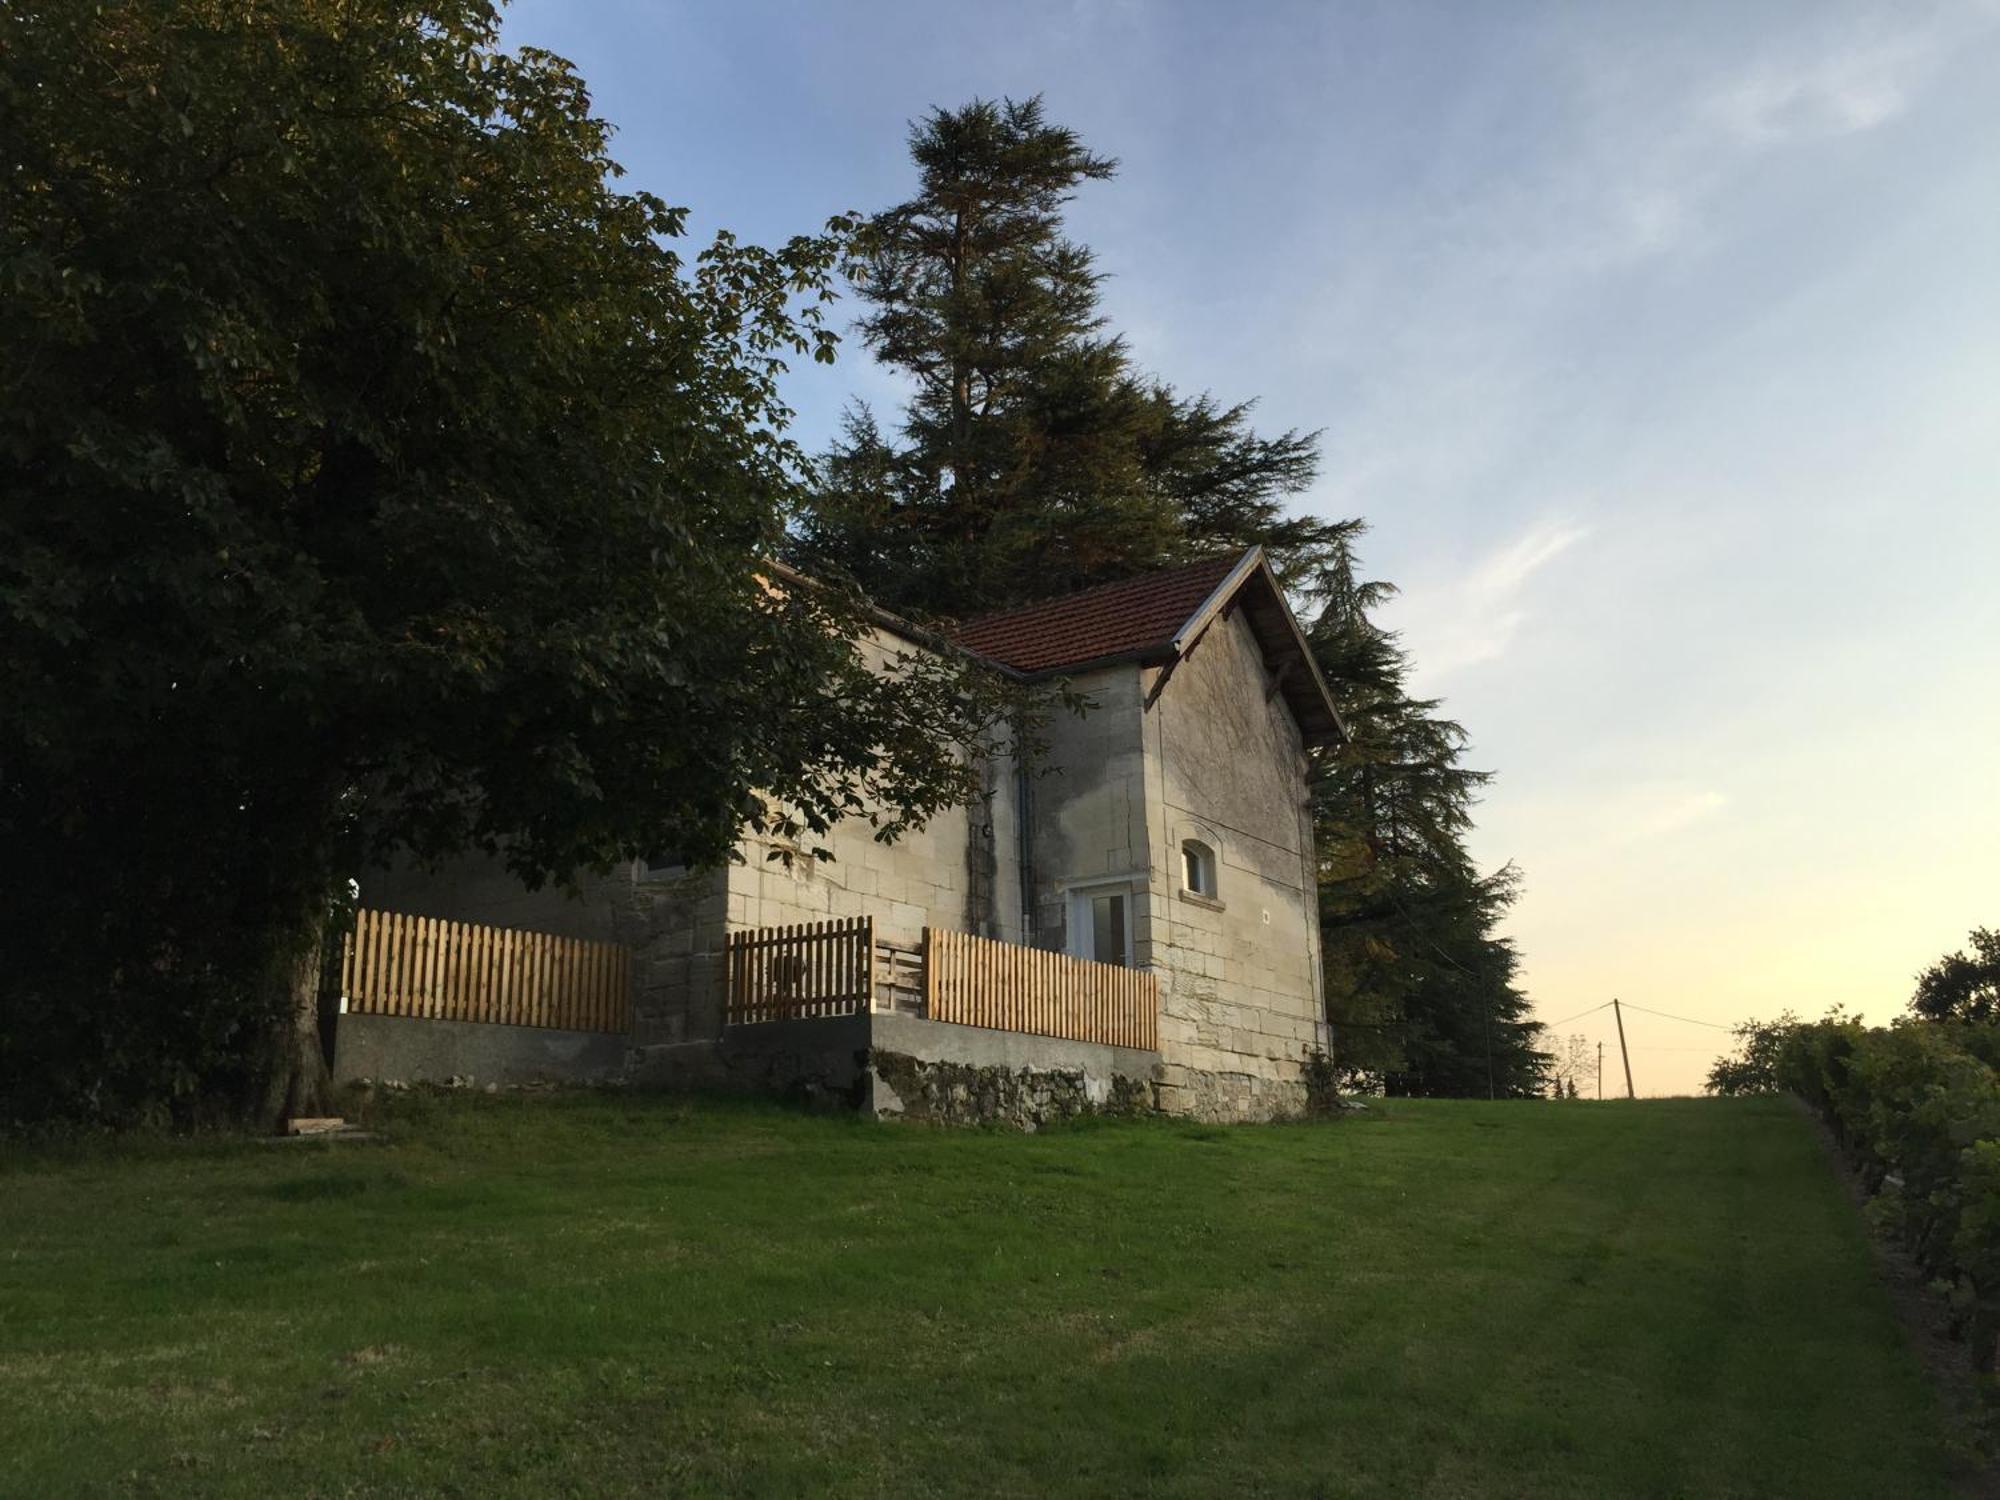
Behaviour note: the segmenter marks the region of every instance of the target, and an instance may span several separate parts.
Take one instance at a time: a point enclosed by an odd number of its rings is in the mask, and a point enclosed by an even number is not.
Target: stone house
[[[334,1066],[341,1077],[622,1071],[653,1079],[842,1091],[882,1113],[1043,1115],[1125,1100],[1210,1119],[1268,1118],[1303,1103],[1302,1059],[1326,1041],[1306,753],[1343,733],[1327,688],[1262,551],[1254,549],[974,620],[954,631],[951,644],[1024,681],[1064,680],[1095,705],[1083,716],[1057,715],[1034,774],[996,756],[979,803],[947,813],[894,845],[877,844],[864,824],[835,826],[829,862],[771,860],[769,845],[746,838],[740,863],[689,871],[667,853],[595,881],[577,896],[527,891],[495,865],[468,862],[437,874],[384,870],[361,882],[369,907],[621,943],[632,951],[631,1031],[613,1039],[538,1032],[531,1043],[473,1024],[345,1014]],[[1144,1004],[1157,1007],[1144,1033],[1104,1032],[1018,1019],[977,1026],[948,1020],[917,971],[960,934],[989,940],[973,954],[1003,990],[1022,949],[1076,957],[1060,984],[1085,986],[1107,966],[1145,976]],[[866,919],[881,958],[858,1005],[796,1005],[783,1014],[745,1009],[731,944],[783,944],[786,930]],[[884,615],[862,647],[881,656],[938,643]]]

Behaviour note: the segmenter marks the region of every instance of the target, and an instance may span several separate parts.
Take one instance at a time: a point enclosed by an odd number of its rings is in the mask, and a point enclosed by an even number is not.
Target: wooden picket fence
[[[1158,981],[1153,973],[929,926],[924,931],[925,1014],[931,1019],[1073,1040],[1157,1051]]]
[[[726,1023],[739,1024],[855,1014],[872,1008],[875,987],[876,949],[872,916],[816,923],[747,930],[727,935]]]
[[[343,1005],[347,1011],[434,1020],[453,1020],[613,1033],[631,1030],[631,951],[622,945],[578,940],[549,934],[363,909],[344,942],[341,973]]]
[[[913,1012],[934,1020],[1156,1051],[1159,983],[1151,973],[927,926],[920,951],[876,941],[873,917],[862,918],[742,931],[727,936],[726,1022],[732,1025],[854,1014],[875,1009]]]

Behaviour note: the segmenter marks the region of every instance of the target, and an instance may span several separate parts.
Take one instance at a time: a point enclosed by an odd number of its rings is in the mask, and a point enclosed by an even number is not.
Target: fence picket
[[[622,945],[361,908],[342,944],[341,987],[347,1011],[432,1020],[454,1020],[616,1033],[630,1030],[630,954]]]
[[[339,985],[339,993],[343,1002],[353,987],[353,975],[357,954],[357,931],[353,927],[343,933]]]
[[[1150,973],[943,929],[926,927],[922,951],[924,1012],[929,1018],[988,1028],[1149,1049],[1157,1047],[1158,980]]]
[[[381,913],[378,919],[377,930],[374,935],[376,980],[385,1005],[389,1004],[394,994],[394,949],[393,938],[394,926],[391,914]]]

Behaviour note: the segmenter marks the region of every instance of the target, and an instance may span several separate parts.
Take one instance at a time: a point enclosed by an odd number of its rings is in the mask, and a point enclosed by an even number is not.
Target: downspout
[[[1023,944],[1030,947],[1037,946],[1034,919],[1034,900],[1035,884],[1032,860],[1031,791],[1032,779],[1024,757],[1017,761],[1016,772],[1017,865],[1019,877]]]

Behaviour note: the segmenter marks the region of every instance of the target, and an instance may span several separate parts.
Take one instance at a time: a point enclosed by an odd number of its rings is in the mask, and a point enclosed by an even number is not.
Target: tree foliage
[[[1309,586],[1320,606],[1308,629],[1308,643],[1334,691],[1349,736],[1316,756],[1311,791],[1319,874],[1318,901],[1335,1060],[1350,1078],[1402,1094],[1520,1096],[1538,1093],[1544,1060],[1515,978],[1519,957],[1496,928],[1518,892],[1519,876],[1512,866],[1481,875],[1463,847],[1475,798],[1489,777],[1462,764],[1465,731],[1440,715],[1438,702],[1410,697],[1405,687],[1409,663],[1393,637],[1371,618],[1390,587],[1358,576],[1351,546],[1361,528],[1349,522]]]
[[[1316,437],[1294,432],[1263,438],[1250,427],[1251,404],[1184,396],[1134,367],[1123,339],[1107,330],[1098,302],[1103,277],[1090,250],[1065,236],[1062,214],[1078,185],[1112,177],[1116,162],[1088,151],[1073,131],[1048,122],[1039,98],[935,110],[910,131],[918,194],[869,221],[854,284],[867,309],[857,328],[877,359],[913,382],[914,394],[893,432],[864,407],[853,408],[798,528],[794,554],[808,570],[857,578],[884,605],[914,613],[963,615],[1086,586],[1221,549],[1265,543],[1287,570],[1305,566],[1339,533],[1336,525],[1284,515],[1284,499],[1309,485],[1318,468]]]
[[[1771,1022],[1747,1021],[1734,1027],[1735,1052],[1712,1063],[1706,1082],[1707,1091],[1720,1096],[1743,1096],[1781,1092],[1780,1060],[1789,1039],[1802,1023],[1794,1013],[1787,1011]]]
[[[1929,1020],[1955,1020],[1983,1024],[2000,1021],[2000,930],[1974,928],[1969,937],[1970,954],[1963,949],[1946,955],[1920,973],[1910,1004],[1911,1012]]]
[[[1263,545],[1294,597],[1315,607],[1308,644],[1335,691],[1351,740],[1316,752],[1311,790],[1320,861],[1318,896],[1337,1074],[1345,1085],[1424,1094],[1522,1095],[1538,1091],[1541,1065],[1515,978],[1517,954],[1495,931],[1519,884],[1513,869],[1479,873],[1462,845],[1483,775],[1462,765],[1465,731],[1408,691],[1402,650],[1369,617],[1388,587],[1358,579],[1352,551],[1361,523],[1288,515],[1286,505],[1318,472],[1317,434],[1257,435],[1248,404],[1184,396],[1138,371],[1098,306],[1102,276],[1090,251],[1067,237],[1062,217],[1074,191],[1115,171],[1031,99],[935,110],[911,130],[917,195],[871,220],[855,285],[868,310],[859,329],[879,361],[912,381],[913,397],[892,430],[864,408],[853,408],[796,528],[795,555],[808,569],[855,578],[883,601],[906,611],[963,615],[1024,602],[1195,557]]]
[[[1545,1075],[1555,1098],[1577,1099],[1596,1086],[1599,1073],[1599,1057],[1596,1047],[1582,1034],[1572,1034],[1558,1039],[1543,1029],[1541,1034],[1548,1060]]]
[[[750,819],[806,830],[872,813],[887,838],[973,789],[962,747],[994,710],[955,670],[917,661],[878,677],[855,656],[858,604],[837,591],[766,587],[755,564],[778,545],[799,466],[776,385],[787,359],[832,357],[821,312],[849,225],[768,250],[723,237],[691,257],[680,248],[684,213],[647,194],[617,192],[603,124],[569,64],[538,49],[503,50],[486,0],[136,0],[92,6],[30,2],[0,11],[0,131],[9,151],[0,226],[0,904],[9,925],[0,1019],[0,1093],[16,1112],[131,1113],[272,1098],[274,1031],[346,874],[398,852],[497,851],[528,881],[561,880],[655,846],[721,859]]]
[[[1837,1010],[1815,1023],[1791,1017],[1739,1029],[1744,1043],[1734,1072],[1719,1066],[1710,1083],[1718,1092],[1775,1090],[1794,1094],[1823,1118],[1857,1169],[1870,1198],[1870,1217],[1903,1240],[1932,1286],[1946,1293],[1956,1332],[1968,1345],[1975,1368],[1990,1375],[2000,1354],[2000,1072],[2000,1026],[1982,1022],[1906,1018],[1887,1028],[1871,1028]],[[1756,1090],[1718,1088],[1753,1074]]]

